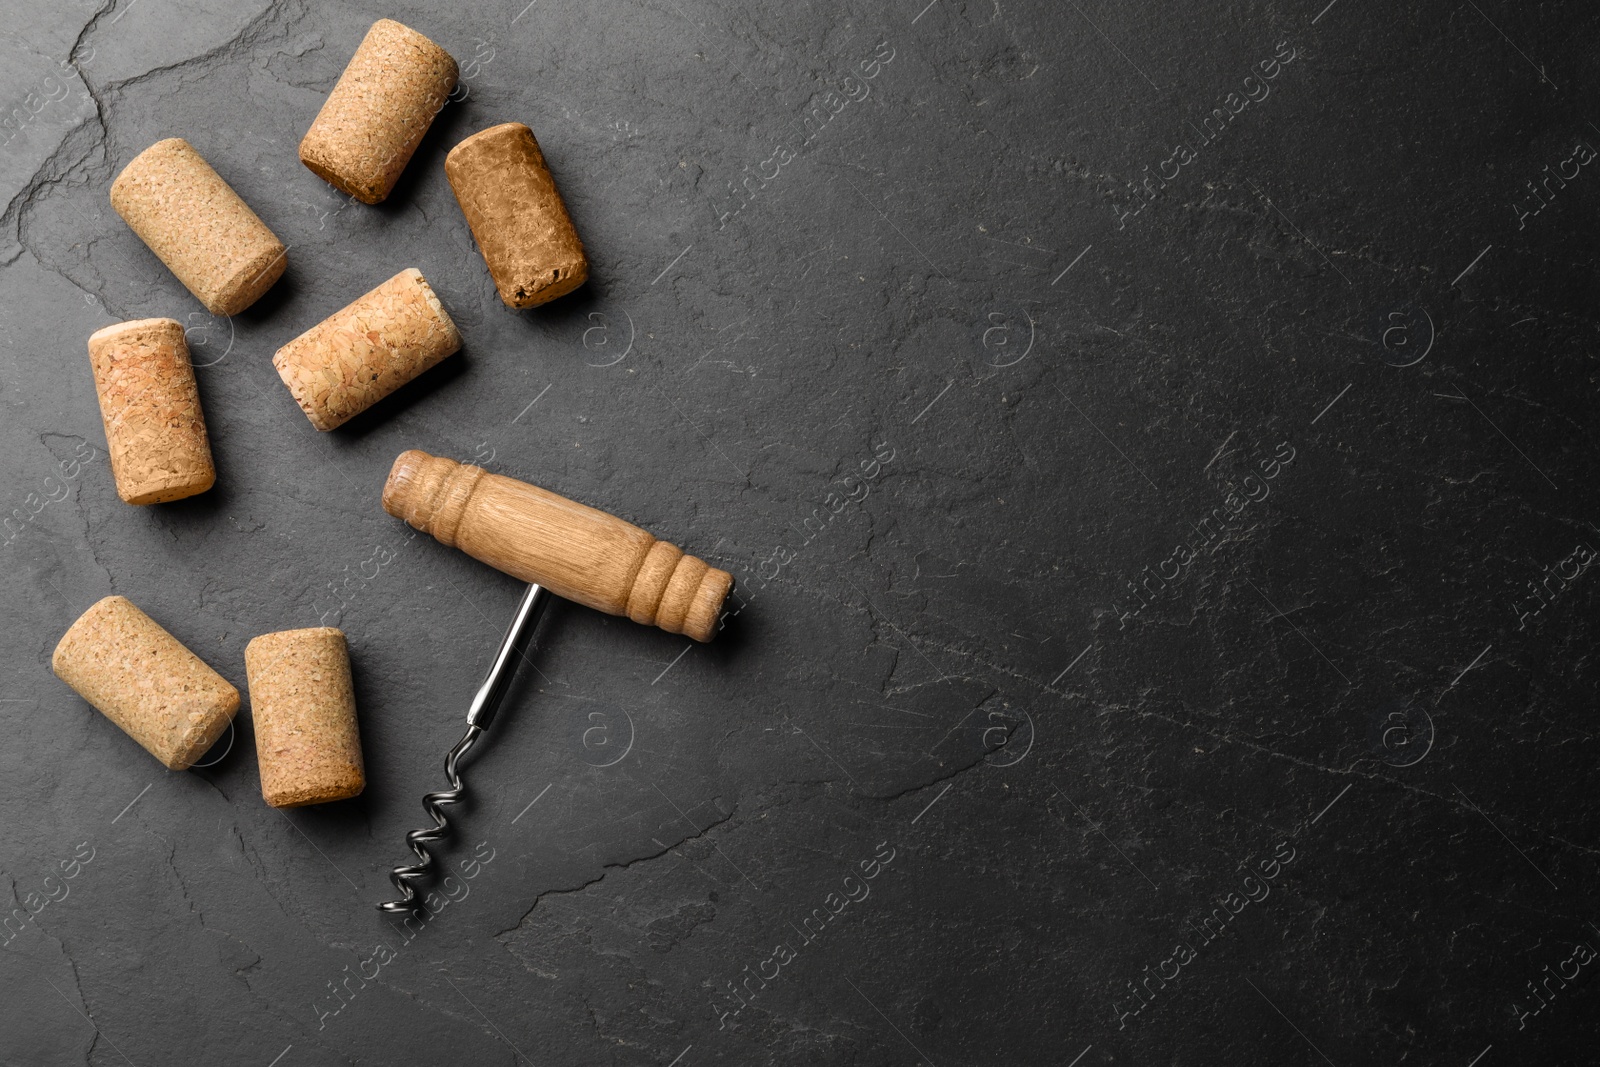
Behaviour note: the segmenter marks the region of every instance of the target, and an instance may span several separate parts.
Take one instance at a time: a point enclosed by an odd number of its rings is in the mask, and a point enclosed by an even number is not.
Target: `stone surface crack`
[[[515,923],[496,932],[493,936],[498,940],[522,927],[528,918],[546,897],[579,894],[602,882],[610,873],[631,868],[671,854],[688,842],[704,837],[714,829],[735,819],[738,809],[736,804],[731,810],[695,833],[687,835],[656,851],[621,862],[604,864],[595,876],[573,886],[548,889],[537,894],[532,903],[518,918]]]

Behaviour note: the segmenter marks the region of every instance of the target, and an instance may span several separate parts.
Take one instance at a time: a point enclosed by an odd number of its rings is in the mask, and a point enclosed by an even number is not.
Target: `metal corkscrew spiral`
[[[523,595],[513,619],[498,649],[485,679],[476,694],[467,714],[468,732],[447,754],[445,770],[450,789],[427,793],[422,800],[423,808],[436,823],[433,827],[414,830],[407,834],[406,841],[419,860],[417,864],[392,868],[390,877],[402,898],[377,904],[379,910],[390,913],[406,913],[416,905],[417,893],[412,883],[425,879],[433,869],[434,858],[426,846],[448,835],[449,823],[441,807],[461,802],[466,792],[459,775],[459,763],[490,725],[513,680],[518,662],[524,658],[538,620],[552,595],[538,584],[531,584]]]

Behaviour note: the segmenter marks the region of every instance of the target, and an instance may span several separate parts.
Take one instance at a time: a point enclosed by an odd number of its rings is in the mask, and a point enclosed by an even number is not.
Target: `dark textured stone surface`
[[[1593,7],[1498,0],[1175,5],[934,0],[750,5],[702,0],[435,6],[150,1],[11,3],[0,42],[0,261],[0,504],[5,508],[0,870],[15,906],[0,957],[0,1062],[7,1064],[1113,1064],[1590,1064],[1596,949],[1594,574],[1577,574],[1594,526],[1598,170],[1573,149],[1597,144]],[[456,900],[409,937],[374,911],[520,590],[513,581],[390,520],[377,501],[391,459],[406,447],[479,461],[623,515],[738,575],[746,606],[711,647],[562,605],[469,778],[450,849]],[[243,646],[259,632],[336,622],[350,635],[370,785],[359,800],[282,814],[261,803],[247,710],[233,750],[207,769],[170,775],[49,674],[49,650],[84,606],[111,592],[127,595],[244,689]],[[108,209],[109,180],[138,150],[166,135],[186,136],[292,248],[280,285],[233,322],[212,320]],[[114,495],[83,341],[111,321],[164,314],[187,321],[220,473],[216,490],[183,503],[134,510]],[[386,204],[352,205],[299,165],[294,148],[363,32],[380,15],[417,26],[461,60],[468,98],[446,108]],[[464,353],[333,435],[314,434],[271,368],[275,347],[407,265],[421,268],[465,333]],[[473,130],[514,119],[537,132],[591,256],[592,280],[574,296],[521,315],[501,307],[441,171],[445,151]]]

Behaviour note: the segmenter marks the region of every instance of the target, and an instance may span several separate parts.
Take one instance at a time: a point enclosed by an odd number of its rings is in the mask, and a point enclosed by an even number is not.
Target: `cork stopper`
[[[279,349],[272,363],[315,429],[327,431],[337,427],[461,349],[461,335],[419,270],[409,267]]]
[[[474,134],[453,148],[445,160],[445,172],[504,303],[518,309],[540,305],[575,290],[587,280],[588,266],[585,251],[531,129],[522,123],[505,123]]]
[[[389,195],[413,153],[458,82],[458,64],[444,49],[413,29],[391,19],[380,19],[370,28],[300,144],[299,157],[308,168],[336,188],[367,204],[378,204]]]
[[[279,808],[301,806],[351,798],[362,792],[365,782],[347,640],[338,628],[320,627],[277,632],[258,636],[248,644],[245,654],[263,797],[268,805]]]
[[[171,770],[182,770],[192,765],[222,735],[239,707],[239,694],[234,687],[126,598],[113,595],[98,601],[79,617],[61,638],[52,655],[52,669],[56,675]]]
[[[190,144],[181,138],[170,138],[151,145],[124,168],[110,187],[110,201],[119,215],[211,313],[230,317],[250,306],[281,276],[286,264],[284,245]]]
[[[120,498],[129,504],[144,505],[186,498],[209,490],[215,482],[215,471],[197,388],[182,325],[173,319],[158,318],[122,322],[97,331],[88,339],[88,349],[107,440],[110,463]]]

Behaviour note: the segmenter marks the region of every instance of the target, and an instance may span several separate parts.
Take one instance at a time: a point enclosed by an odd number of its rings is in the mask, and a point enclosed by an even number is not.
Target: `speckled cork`
[[[230,723],[239,706],[239,693],[234,687],[128,599],[113,594],[95,603],[69,628],[54,650],[51,663],[55,674],[171,770],[188,768],[213,745]]]
[[[587,281],[588,265],[583,246],[530,128],[520,123],[507,123],[484,130],[459,143],[446,157],[445,171],[503,301],[514,309],[536,306],[571,292]]]
[[[346,636],[338,628],[320,627],[271,633],[256,637],[246,647],[246,663],[263,797],[271,807],[293,807],[345,799],[360,794],[365,782]]]
[[[419,271],[409,267],[279,349],[273,361],[278,373],[314,427],[324,432],[335,428],[459,350],[462,340],[451,318]]]
[[[250,306],[282,275],[286,264],[286,247],[188,142],[178,137],[156,142],[130,162],[111,185],[110,200],[117,213],[212,314],[231,316]]]
[[[458,64],[448,53],[422,34],[396,21],[381,18],[369,30],[299,146],[300,161],[325,181],[367,204],[377,204],[389,195],[411,156],[458,81]]]
[[[175,320],[159,318],[128,321],[104,328],[89,336],[88,349],[106,435],[111,467],[120,498],[129,504],[146,505],[185,498],[209,490],[215,482],[215,471],[197,388],[182,325]]]

